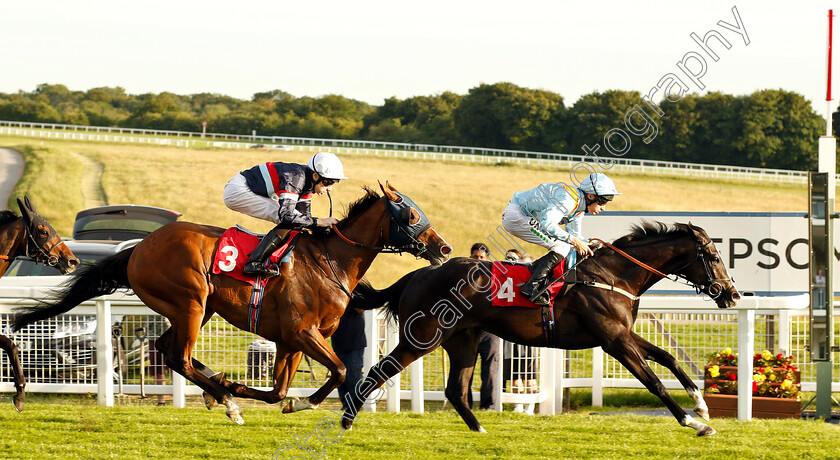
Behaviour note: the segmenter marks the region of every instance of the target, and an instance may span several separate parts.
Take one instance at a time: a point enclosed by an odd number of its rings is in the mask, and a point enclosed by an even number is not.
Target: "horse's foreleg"
[[[5,351],[9,358],[10,365],[13,375],[14,385],[16,390],[16,394],[13,398],[13,404],[18,412],[22,412],[25,402],[25,394],[24,389],[26,384],[21,363],[19,357],[18,348],[10,338],[0,334],[0,347]]]
[[[442,345],[450,357],[450,366],[449,379],[445,391],[445,395],[470,429],[474,431],[487,432],[480,424],[469,406],[468,397],[468,392],[470,392],[469,383],[474,371],[480,335],[481,331],[477,329],[466,329],[455,334],[448,339]]]
[[[660,398],[681,425],[695,428],[697,436],[705,436],[714,434],[715,430],[701,422],[695,420],[684,411],[668,392],[644,359],[645,355],[643,350],[629,334],[619,337],[604,347],[605,351],[615,358],[639,380],[643,383],[650,392]]]
[[[392,352],[385,357],[370,369],[366,377],[357,384],[355,389],[349,394],[354,403],[342,415],[342,427],[348,430],[352,428],[353,419],[372,393],[392,377],[406,369],[408,365],[420,357],[434,350],[439,346],[439,342],[421,350],[412,345],[410,340],[404,340],[402,336],[400,341]],[[379,399],[375,397],[374,402]]]
[[[637,334],[630,332],[636,343],[643,351],[647,358],[665,367],[671,371],[681,383],[689,395],[695,402],[694,412],[703,419],[709,421],[709,412],[701,391],[690,377],[684,371],[674,356],[662,349],[654,345]]]
[[[307,409],[314,409],[339,385],[345,380],[346,368],[327,343],[324,337],[314,325],[302,331],[298,336],[299,340],[295,344],[302,352],[318,362],[326,366],[330,373],[330,377],[325,384],[309,397],[305,403],[296,399],[292,401],[283,409],[284,413],[294,412]]]
[[[287,393],[302,357],[304,353],[298,352],[284,352],[278,350],[275,357],[275,361],[273,377],[273,389],[269,391],[260,390],[238,383],[224,379],[219,382],[235,396],[259,400],[270,404],[274,404],[281,401],[286,398]]]

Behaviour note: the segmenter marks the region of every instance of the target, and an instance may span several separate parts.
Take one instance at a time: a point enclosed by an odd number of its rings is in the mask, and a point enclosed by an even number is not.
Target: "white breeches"
[[[510,233],[527,242],[539,245],[548,249],[566,258],[573,248],[570,244],[559,240],[547,234],[540,230],[539,223],[536,219],[522,212],[518,206],[510,203],[505,209],[502,216],[502,223],[504,228]]]
[[[276,200],[258,195],[248,188],[245,177],[240,174],[236,174],[225,186],[223,196],[225,205],[232,210],[240,212],[249,216],[268,221],[277,224],[279,221],[279,204]]]

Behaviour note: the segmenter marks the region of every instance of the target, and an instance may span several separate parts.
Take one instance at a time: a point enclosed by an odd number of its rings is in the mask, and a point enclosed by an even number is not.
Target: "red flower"
[[[737,380],[737,375],[734,373],[730,373],[729,375],[728,373],[728,378],[731,380]]]
[[[729,355],[728,358],[730,360],[735,360],[735,356],[733,355]]]
[[[761,367],[758,368],[759,373],[764,373],[764,369]]]
[[[757,393],[758,391],[758,383],[754,381],[752,384],[752,389],[753,393]]]
[[[717,384],[713,384],[710,388],[717,388],[718,386]]]
[[[783,360],[784,358],[784,356],[780,353],[779,353],[776,358],[778,360]]]

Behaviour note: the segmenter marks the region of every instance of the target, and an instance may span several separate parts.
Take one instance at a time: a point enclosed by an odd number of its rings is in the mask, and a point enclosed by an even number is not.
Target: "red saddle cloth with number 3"
[[[497,261],[492,264],[492,286],[498,287],[492,298],[492,305],[502,307],[510,306],[536,308],[542,308],[520,294],[521,284],[527,282],[531,277],[530,265],[503,262]],[[552,301],[562,289],[565,283],[561,280],[550,286],[547,291]],[[556,279],[564,273],[565,269],[565,259],[556,266],[550,279]]]
[[[231,227],[224,232],[220,239],[217,251],[213,261],[212,274],[224,274],[253,285],[255,280],[254,276],[247,276],[242,273],[251,251],[252,253],[259,243],[261,236],[242,230],[237,227]],[[271,262],[277,264],[285,253],[290,243],[300,231],[291,230],[284,245],[272,253],[270,257]]]

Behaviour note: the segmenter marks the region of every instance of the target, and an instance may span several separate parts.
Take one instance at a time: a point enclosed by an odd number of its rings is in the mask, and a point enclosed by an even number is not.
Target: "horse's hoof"
[[[208,410],[211,410],[215,405],[216,404],[216,400],[206,392],[203,392],[202,395],[206,406]]]
[[[715,434],[716,432],[714,429],[708,426],[704,426],[704,427],[697,431],[697,436],[700,437],[710,436]]]
[[[239,425],[243,425],[244,423],[244,418],[242,413],[241,410],[236,410],[232,411],[227,411],[226,414],[230,420]]]
[[[308,401],[303,401],[298,398],[293,398],[283,409],[283,413],[291,413],[300,411],[305,410],[317,409],[318,405],[313,405]]]
[[[20,413],[24,410],[25,399],[23,395],[15,395],[13,398],[13,403],[16,410]]]
[[[341,425],[344,430],[347,431],[352,430],[353,420],[349,418],[345,417],[343,417],[341,421]]]
[[[478,432],[481,433],[487,433],[487,431],[481,426],[480,425]]]

